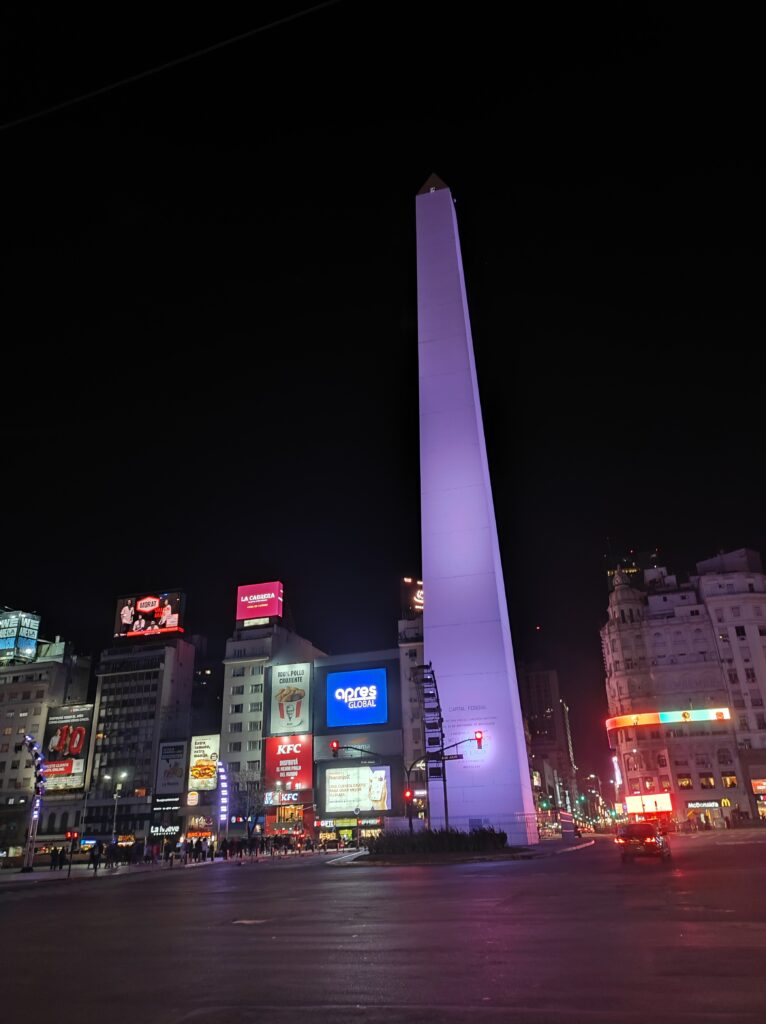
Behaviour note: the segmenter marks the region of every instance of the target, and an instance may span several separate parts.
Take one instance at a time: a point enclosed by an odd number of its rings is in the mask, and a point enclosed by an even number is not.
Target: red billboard
[[[312,788],[313,760],[312,738],[309,734],[265,738],[265,747],[264,789],[268,791],[283,791],[308,790]]]
[[[259,618],[281,617],[283,613],[283,585],[280,581],[250,585],[242,585],[238,587],[237,598],[236,621],[240,621]]]
[[[183,618],[185,601],[184,594],[179,591],[157,592],[119,597],[115,616],[114,637],[140,637],[163,633],[183,632]]]

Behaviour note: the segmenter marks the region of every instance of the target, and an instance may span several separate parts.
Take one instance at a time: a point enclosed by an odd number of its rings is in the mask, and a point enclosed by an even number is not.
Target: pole
[[[27,840],[24,857],[23,865],[21,869],[22,872],[29,872],[34,870],[34,860],[35,844],[41,805],[41,799],[39,795],[34,795],[31,804],[31,814],[30,823],[28,829]]]
[[[442,767],[443,789],[444,804],[445,828],[448,832],[450,826],[449,825],[448,797],[447,790],[446,762],[444,758],[444,753],[442,750]]]

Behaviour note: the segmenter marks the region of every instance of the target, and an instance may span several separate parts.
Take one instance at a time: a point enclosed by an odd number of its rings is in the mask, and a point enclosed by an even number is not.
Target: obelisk
[[[488,825],[507,832],[509,844],[537,842],[534,807],[497,532],[454,203],[450,189],[433,175],[419,192],[416,201],[422,559],[424,594],[424,630],[425,660],[431,664],[436,676],[444,719],[445,747],[473,737],[476,728],[484,733],[481,751],[472,740],[449,751],[464,756],[447,762],[449,826],[464,830]],[[432,827],[444,827],[444,805],[441,779],[430,779],[428,789]]]

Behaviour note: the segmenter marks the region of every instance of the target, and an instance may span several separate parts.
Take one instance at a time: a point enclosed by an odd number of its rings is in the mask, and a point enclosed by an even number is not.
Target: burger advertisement
[[[306,663],[287,665],[276,665],[271,668],[271,695],[270,718],[272,735],[291,735],[310,729],[310,681],[311,665]]]
[[[188,781],[188,789],[195,791],[211,791],[217,789],[217,767],[219,758],[220,742],[220,735],[192,736]]]

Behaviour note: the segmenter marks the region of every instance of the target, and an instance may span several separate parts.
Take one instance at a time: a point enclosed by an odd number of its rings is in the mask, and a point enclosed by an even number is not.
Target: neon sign
[[[731,718],[730,710],[726,708],[715,708],[713,709],[690,709],[674,711],[648,712],[644,713],[623,715],[607,719],[606,724],[607,731],[619,728],[625,728],[664,724],[710,721],[725,721]]]

